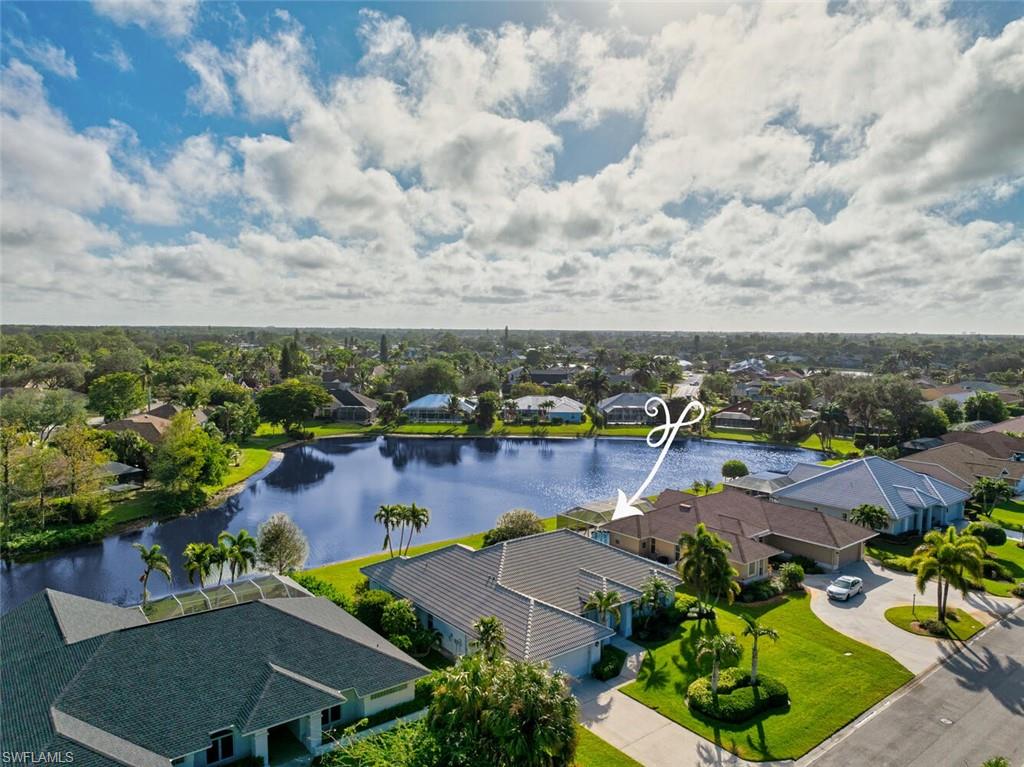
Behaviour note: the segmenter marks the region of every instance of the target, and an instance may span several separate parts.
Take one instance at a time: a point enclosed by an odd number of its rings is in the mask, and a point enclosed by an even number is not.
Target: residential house
[[[131,415],[125,418],[100,425],[98,429],[117,432],[126,431],[134,431],[149,443],[154,445],[159,443],[170,426],[170,420],[159,416],[148,414]]]
[[[948,483],[969,493],[973,485],[980,477],[1005,481],[1018,494],[1024,493],[1024,453],[1018,460],[997,458],[963,443],[953,442],[897,460],[900,465]]]
[[[109,461],[99,466],[102,473],[112,481],[102,489],[108,492],[115,492],[140,488],[144,483],[144,472],[141,468],[115,461]]]
[[[624,392],[606,398],[598,403],[598,409],[604,417],[606,424],[651,424],[663,420],[663,415],[650,415],[646,409],[646,403],[653,397],[660,396],[651,392]]]
[[[584,370],[584,367],[572,365],[573,366],[554,366],[542,369],[533,369],[529,370],[529,377],[532,382],[537,384],[548,386],[556,384],[569,383],[571,379]]]
[[[371,424],[376,417],[380,404],[375,400],[351,389],[337,389],[331,393],[331,403],[317,412],[320,417],[329,417],[337,421],[352,422],[362,424]]]
[[[726,428],[739,429],[751,431],[756,430],[760,427],[760,418],[753,415],[754,403],[751,399],[746,399],[723,408],[712,414],[711,419],[711,425],[712,429]]]
[[[788,475],[796,481],[772,493],[772,500],[785,505],[816,510],[845,520],[850,510],[864,504],[876,505],[886,510],[892,520],[884,532],[894,535],[927,531],[935,527],[942,527],[963,520],[964,505],[970,494],[950,484],[883,458],[873,456],[844,462],[832,467],[798,463]]]
[[[737,478],[724,478],[723,482],[727,487],[744,492],[755,497],[768,497],[775,491],[790,484],[794,481],[791,477],[784,473],[765,470]]]
[[[1024,439],[1017,437],[1013,437],[1006,433],[998,431],[984,431],[980,432],[948,432],[942,436],[941,441],[946,444],[957,443],[965,444],[996,458],[1012,459],[1018,456],[1024,456]],[[1021,430],[1024,431],[1024,419],[1021,419]]]
[[[1018,434],[1024,433],[1024,416],[1019,416],[1004,421],[981,428],[980,431],[984,433],[989,432],[1011,433]]]
[[[420,422],[461,423],[465,417],[471,416],[476,408],[465,398],[445,393],[434,393],[425,395],[408,404],[402,411],[412,422]],[[455,401],[454,410],[452,406],[453,397]]]
[[[764,360],[756,358],[748,358],[728,365],[726,372],[730,374],[747,373],[758,374],[762,374],[767,372]]]
[[[681,555],[679,539],[683,533],[692,533],[700,522],[730,545],[729,561],[739,574],[738,580],[745,583],[770,577],[770,557],[785,554],[805,556],[832,570],[862,559],[865,541],[876,536],[875,532],[818,511],[786,506],[733,489],[727,488],[721,492],[698,497],[676,490],[664,490],[653,503],[653,509],[642,516],[635,516],[610,522],[600,529],[608,534],[610,545],[664,562],[675,563]]]
[[[531,395],[515,399],[516,413],[519,418],[526,420],[537,418],[541,420],[558,420],[568,423],[581,423],[584,418],[585,407],[583,403],[568,397],[539,395]]]
[[[147,411],[147,414],[169,420],[173,419],[177,415],[190,409],[182,405],[173,403],[165,403]],[[200,409],[195,409],[190,411],[192,414],[197,424],[201,425],[207,422],[208,418],[207,414]]]
[[[308,595],[259,600],[150,623],[138,608],[125,608],[45,589],[0,618],[4,663],[1,683],[5,712],[0,754],[62,755],[61,761],[91,767],[203,767],[259,758],[269,765],[298,750],[321,753],[323,729],[345,725],[413,699],[416,680],[429,673],[426,668],[329,601]]]
[[[613,497],[605,499],[583,502],[556,515],[556,528],[566,528],[578,531],[589,531],[594,530],[611,520],[617,504],[617,498]],[[648,499],[640,499],[632,505],[636,508],[645,512],[652,508]]]
[[[973,420],[958,423],[951,426],[949,431],[981,432],[994,425],[991,422],[986,420]]]
[[[482,617],[494,615],[504,624],[508,656],[520,660],[543,661],[578,678],[586,675],[600,656],[601,647],[617,633],[628,637],[632,632],[632,617],[645,583],[655,574],[673,587],[681,582],[673,569],[609,546],[575,532],[563,529],[517,539],[476,550],[457,544],[414,557],[396,557],[361,568],[372,586],[413,602],[421,623],[440,632],[442,649],[452,657],[470,652],[475,635],[472,625]],[[591,593],[617,592],[621,599],[619,623],[614,628],[583,607]]]

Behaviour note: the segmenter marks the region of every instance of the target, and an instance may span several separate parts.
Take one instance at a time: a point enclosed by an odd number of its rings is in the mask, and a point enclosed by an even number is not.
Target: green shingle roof
[[[3,645],[2,688],[4,711],[0,749],[15,751],[73,750],[76,764],[103,767],[117,763],[73,743],[54,730],[50,708],[119,739],[170,759],[206,748],[212,731],[232,727],[243,733],[294,719],[345,700],[344,689],[361,696],[423,677],[428,671],[338,608],[314,597],[259,601],[124,629],[113,613],[109,632],[67,644],[55,612],[63,600],[44,591],[0,618],[0,641]],[[310,610],[278,609],[298,600],[318,603]],[[96,629],[80,616],[87,604],[74,603],[80,624]],[[98,614],[110,608],[98,603]]]

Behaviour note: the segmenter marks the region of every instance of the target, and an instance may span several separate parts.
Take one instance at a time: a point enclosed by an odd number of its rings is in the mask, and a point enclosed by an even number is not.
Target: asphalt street
[[[1024,609],[994,625],[934,671],[915,681],[902,696],[881,707],[839,737],[838,742],[819,755],[812,754],[799,761],[801,765],[821,767],[979,767],[985,760],[997,755],[1007,757],[1012,767],[1024,766]]]

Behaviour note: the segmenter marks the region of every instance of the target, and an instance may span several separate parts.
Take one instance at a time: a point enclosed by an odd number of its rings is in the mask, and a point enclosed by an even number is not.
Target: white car
[[[853,596],[859,593],[863,593],[863,583],[862,579],[851,576],[841,576],[835,580],[827,587],[826,592],[828,598],[846,601]]]

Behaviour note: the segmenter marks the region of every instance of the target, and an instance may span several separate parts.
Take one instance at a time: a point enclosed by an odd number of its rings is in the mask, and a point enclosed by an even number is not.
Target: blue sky
[[[3,322],[160,323],[301,324],[715,329],[1018,332],[1024,327],[1024,62],[1024,3],[754,5],[550,3],[216,3],[99,0],[87,3],[3,3]],[[964,307],[964,294],[989,298]]]

